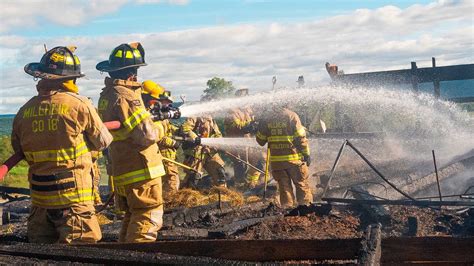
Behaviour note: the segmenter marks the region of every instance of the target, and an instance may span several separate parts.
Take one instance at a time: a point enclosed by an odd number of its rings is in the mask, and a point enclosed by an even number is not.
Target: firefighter
[[[158,230],[162,227],[163,219],[163,205],[161,177],[166,173],[156,143],[160,138],[159,132],[153,123],[150,113],[146,110],[141,97],[141,83],[137,82],[137,71],[139,67],[146,65],[144,49],[140,43],[131,43],[129,44],[122,44],[115,48],[109,56],[109,60],[98,63],[95,68],[102,72],[108,72],[109,76],[105,78],[105,86],[101,93],[99,101],[99,112],[104,121],[121,121],[122,127],[118,130],[112,131],[113,141],[109,149],[109,153],[111,160],[111,173],[120,209],[125,211],[119,238],[119,242],[152,242],[156,240]]]
[[[77,94],[76,79],[84,76],[80,71],[80,60],[74,53],[76,47],[65,47],[59,46],[46,52],[39,63],[28,63],[24,69],[26,73],[40,79],[37,86],[38,95],[30,99],[19,111],[14,118],[11,141],[15,152],[23,153],[29,165],[28,179],[30,184],[32,204],[28,220],[27,233],[29,241],[35,243],[94,243],[100,240],[102,236],[95,212],[94,203],[94,186],[91,174],[93,165],[91,151],[99,151],[107,147],[112,142],[112,137],[100,119],[90,100]]]
[[[185,157],[184,163],[199,172],[204,168],[211,177],[213,186],[226,186],[226,176],[224,168],[224,162],[216,150],[206,146],[201,145],[201,138],[216,138],[223,137],[216,123],[209,114],[201,117],[189,117],[182,125],[182,132],[188,140],[183,143],[183,149]],[[189,188],[196,188],[198,180],[197,177],[196,172],[186,171],[186,175],[183,181],[182,187]]]
[[[301,123],[299,116],[285,106],[274,104],[272,108],[273,113],[265,116],[259,124],[256,139],[259,145],[263,146],[267,143],[270,154],[270,162],[273,178],[278,182],[280,197],[280,202],[283,207],[292,207],[295,203],[292,184],[295,186],[297,204],[302,205],[306,205],[312,202],[312,193],[309,186],[309,174],[308,167],[311,162],[309,147],[305,129]]]
[[[162,156],[172,160],[176,160],[177,149],[181,146],[181,142],[174,139],[173,137],[177,135],[179,131],[178,127],[172,123],[171,123],[169,119],[159,121],[155,121],[155,125],[162,131],[164,136],[158,143],[158,147]],[[165,108],[173,103],[170,92],[165,90],[162,86],[150,80],[142,82],[143,93],[142,97],[146,99],[148,98],[159,102],[161,107]],[[163,161],[166,173],[162,178],[163,192],[164,197],[166,198],[178,191],[179,185],[179,173],[178,166],[168,161]],[[145,101],[145,107],[147,104]]]
[[[248,106],[243,108],[236,108],[231,110],[224,121],[224,126],[226,137],[239,137],[250,138],[252,133],[254,133],[256,124],[252,109]],[[250,189],[255,187],[258,183],[260,176],[260,172],[252,168],[248,168],[245,164],[235,158],[231,158],[234,170],[234,177],[238,183],[244,183],[246,187]],[[235,148],[231,150],[232,154],[243,160],[248,162],[249,160],[254,164],[263,158],[259,153],[248,148]],[[248,95],[248,89],[241,89],[236,91],[235,95],[238,97],[243,97]]]

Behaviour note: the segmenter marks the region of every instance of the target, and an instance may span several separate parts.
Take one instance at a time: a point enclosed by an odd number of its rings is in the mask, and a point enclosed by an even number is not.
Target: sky
[[[252,94],[272,89],[272,76],[277,76],[277,86],[295,86],[298,76],[304,75],[307,86],[316,86],[328,83],[329,79],[324,66],[325,62],[335,63],[347,73],[409,68],[411,61],[416,61],[419,67],[431,66],[431,57],[436,57],[438,66],[474,62],[474,0],[441,0],[435,1],[335,0],[331,1],[313,0],[284,1],[280,0],[81,0],[1,0],[0,7],[0,114],[14,113],[30,98],[36,94],[35,81],[22,70],[25,64],[39,61],[44,51],[43,44],[49,47],[75,45],[86,77],[79,80],[80,93],[97,101],[106,75],[95,70],[96,63],[107,59],[112,49],[122,43],[140,41],[145,49],[148,66],[139,69],[139,80],[155,80],[176,95],[184,95],[191,100],[198,100],[206,86],[206,81],[215,76],[230,80],[238,88],[249,88]]]

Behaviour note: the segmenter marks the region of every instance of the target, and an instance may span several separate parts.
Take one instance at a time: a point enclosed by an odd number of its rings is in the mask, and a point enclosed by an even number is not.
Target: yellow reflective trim
[[[62,55],[58,53],[54,53],[50,56],[50,60],[54,62],[64,61],[64,55]]]
[[[135,57],[141,57],[141,53],[140,52],[138,49],[133,49],[133,53]]]
[[[74,59],[72,57],[68,56],[66,56],[66,60],[65,61],[66,65],[74,65]]]
[[[305,155],[310,155],[310,152],[309,147],[306,147],[302,150],[302,154]]]
[[[80,63],[80,62],[79,58],[75,55],[74,56],[74,60],[77,65],[81,64]]]
[[[122,123],[124,127],[124,128],[117,130],[111,131],[112,136],[114,141],[119,141],[124,140],[128,138],[130,132],[140,123],[145,119],[150,116],[150,113],[144,109],[143,108],[139,108]]]
[[[54,195],[41,195],[34,191],[31,191],[31,195],[32,201],[35,204],[47,206],[54,206],[67,205],[73,203],[86,202],[90,201],[91,203],[94,199],[93,190],[91,189],[78,189],[80,190],[75,190],[67,193],[63,193]]]
[[[146,118],[150,116],[150,113],[144,109],[142,108],[140,108],[137,110],[123,122],[124,127],[130,132],[131,131],[140,123]]]
[[[39,162],[47,162],[45,161],[56,162],[76,159],[78,157],[89,152],[89,149],[84,141],[75,147],[65,149],[53,150],[48,150],[29,152],[24,152],[25,157],[28,161],[36,163]]]
[[[113,179],[115,185],[118,186],[122,186],[149,179],[153,179],[162,176],[166,174],[163,164],[158,166],[152,167],[138,170],[126,173],[118,176],[114,176]]]
[[[267,140],[267,136],[266,136],[259,132],[257,132],[256,137],[262,140],[266,140],[265,141]]]
[[[115,54],[115,57],[122,58],[123,57],[123,53],[122,50],[118,50]]]
[[[304,127],[300,127],[302,128],[296,130],[295,135],[295,136],[299,137],[303,137],[306,136],[306,131]]]
[[[236,127],[243,127],[247,125],[248,124],[250,123],[247,121],[242,120],[238,119],[234,119],[232,122],[232,126],[233,125]]]
[[[268,141],[271,142],[291,142],[295,139],[294,138],[293,136],[270,136],[269,138],[268,136]]]
[[[125,59],[126,58],[133,59],[133,53],[130,51],[126,51]]]
[[[301,160],[303,157],[301,153],[297,153],[299,154],[281,155],[270,155],[270,160],[271,162],[275,162],[292,161]]]

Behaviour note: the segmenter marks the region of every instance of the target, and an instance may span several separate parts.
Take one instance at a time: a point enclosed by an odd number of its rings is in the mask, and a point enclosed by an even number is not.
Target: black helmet
[[[78,57],[72,53],[77,49],[73,46],[66,47],[58,46],[46,52],[41,59],[40,63],[30,63],[25,65],[24,69],[26,73],[35,77],[35,78],[48,79],[70,79],[77,78],[85,76],[85,75],[81,73],[80,61]]]
[[[122,44],[115,48],[109,56],[109,60],[100,62],[96,65],[96,69],[102,72],[113,72],[124,69],[134,67],[146,66],[145,59],[145,52],[142,46],[139,42],[135,42],[137,43]]]

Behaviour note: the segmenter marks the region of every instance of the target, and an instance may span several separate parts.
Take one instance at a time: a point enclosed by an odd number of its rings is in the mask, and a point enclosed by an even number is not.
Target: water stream
[[[382,88],[321,86],[313,88],[290,88],[238,98],[231,98],[222,100],[185,105],[181,109],[183,116],[197,116],[209,114],[216,118],[223,118],[231,109],[246,106],[253,108],[257,119],[272,116],[272,106],[288,104],[290,108],[309,117],[307,124],[310,130],[316,131],[320,118],[324,121],[324,113],[333,111],[335,105],[339,105],[344,119],[344,127],[351,123],[351,128],[357,132],[368,131],[384,132],[386,138],[371,140],[352,140],[359,149],[377,163],[396,160],[402,160],[414,164],[432,160],[431,150],[436,150],[439,166],[445,164],[457,156],[462,155],[474,149],[474,119],[466,112],[461,110],[453,103],[437,99],[427,94],[417,94],[404,90]],[[334,160],[343,139],[310,139],[311,150],[319,166],[327,169]],[[202,140],[207,145],[225,149],[233,146],[258,147],[254,139],[232,138],[224,138],[217,140]],[[349,153],[348,158],[355,158]]]

